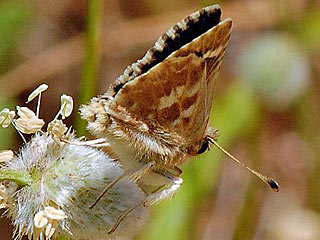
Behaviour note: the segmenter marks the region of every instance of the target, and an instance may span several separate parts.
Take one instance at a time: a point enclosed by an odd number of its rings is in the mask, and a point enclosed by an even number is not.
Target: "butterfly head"
[[[210,125],[207,128],[207,129],[203,138],[197,143],[188,148],[188,153],[189,155],[194,156],[202,154],[210,150],[213,144],[213,142],[212,140],[216,141],[218,135],[218,131],[217,129],[213,129]]]
[[[82,118],[87,121],[87,129],[95,136],[100,137],[104,137],[106,129],[106,126],[110,125],[111,121],[109,115],[106,113],[105,108],[107,100],[96,97],[91,99],[90,103],[86,105],[82,105],[80,108],[80,113]]]

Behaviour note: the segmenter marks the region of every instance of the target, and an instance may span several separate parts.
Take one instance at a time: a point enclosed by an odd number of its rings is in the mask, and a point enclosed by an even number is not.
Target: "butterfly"
[[[218,4],[204,8],[188,16],[173,26],[155,42],[154,46],[149,49],[144,57],[126,68],[123,74],[111,85],[106,93],[100,96],[92,98],[89,104],[82,106],[80,110],[82,118],[88,121],[87,128],[95,137],[106,138],[125,171],[123,175],[107,186],[101,197],[120,180],[125,177],[134,179],[148,195],[143,204],[147,206],[173,196],[183,183],[179,166],[191,158],[208,150],[215,141],[218,132],[210,126],[209,120],[216,81],[230,37],[232,28],[232,21],[229,17],[221,21],[221,10]],[[156,186],[161,190],[155,190]]]

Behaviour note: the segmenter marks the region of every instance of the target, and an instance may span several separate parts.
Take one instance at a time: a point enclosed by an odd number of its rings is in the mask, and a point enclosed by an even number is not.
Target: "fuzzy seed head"
[[[145,196],[135,183],[128,180],[122,181],[111,189],[108,193],[97,205],[93,210],[88,207],[94,202],[107,184],[121,175],[122,171],[118,163],[103,152],[92,147],[75,145],[67,143],[56,143],[49,134],[37,133],[25,146],[18,155],[0,169],[27,173],[32,180],[31,184],[18,189],[16,184],[7,187],[6,193],[12,201],[3,201],[4,206],[8,207],[8,214],[13,220],[16,230],[16,239],[20,239],[24,235],[32,235],[34,239],[43,234],[47,239],[51,236],[65,235],[71,239],[108,239],[108,231],[125,210],[143,201]],[[148,214],[146,207],[139,207],[128,216],[110,238],[118,236],[132,236],[145,221]],[[74,137],[73,141],[77,141]]]

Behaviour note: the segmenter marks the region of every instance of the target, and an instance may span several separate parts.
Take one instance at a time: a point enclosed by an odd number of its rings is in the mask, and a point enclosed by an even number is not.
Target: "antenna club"
[[[234,161],[239,164],[247,170],[255,175],[268,185],[271,188],[276,192],[279,192],[279,185],[275,180],[260,173],[250,168],[236,158],[219,145],[213,138],[209,138],[210,141],[222,152],[227,156]]]
[[[280,188],[279,185],[274,179],[270,178],[269,178],[267,182],[270,187],[276,192],[279,192]]]

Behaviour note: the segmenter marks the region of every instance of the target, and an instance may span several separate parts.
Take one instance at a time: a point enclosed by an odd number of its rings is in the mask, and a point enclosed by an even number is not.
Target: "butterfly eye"
[[[197,154],[201,154],[207,151],[208,149],[209,151],[209,142],[208,138],[205,138],[203,143],[201,147],[198,151]]]

